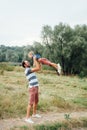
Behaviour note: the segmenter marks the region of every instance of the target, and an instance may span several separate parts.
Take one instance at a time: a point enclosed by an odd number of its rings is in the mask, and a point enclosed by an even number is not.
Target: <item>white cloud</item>
[[[38,37],[32,37],[22,40],[17,40],[9,41],[3,40],[5,41],[0,41],[0,45],[13,46],[22,46],[31,45],[35,42],[33,41],[41,42],[41,39]]]

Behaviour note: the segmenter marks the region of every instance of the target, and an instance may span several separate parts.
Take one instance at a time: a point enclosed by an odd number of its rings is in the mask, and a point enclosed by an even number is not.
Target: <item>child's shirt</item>
[[[36,57],[36,61],[37,60],[42,57],[41,56],[40,54],[36,54],[32,57]]]

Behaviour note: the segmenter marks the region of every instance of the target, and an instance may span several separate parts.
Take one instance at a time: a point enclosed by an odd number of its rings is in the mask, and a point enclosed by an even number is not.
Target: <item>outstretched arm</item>
[[[34,58],[34,61],[35,67],[30,70],[33,72],[35,72],[40,70],[41,68],[41,66],[38,61]]]
[[[33,59],[33,67],[36,66],[36,56],[34,56]]]

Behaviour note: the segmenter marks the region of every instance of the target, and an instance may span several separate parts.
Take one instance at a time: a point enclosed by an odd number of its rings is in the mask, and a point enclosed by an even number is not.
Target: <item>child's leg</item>
[[[39,61],[38,62],[43,64],[51,66],[56,69],[58,75],[62,74],[61,73],[61,68],[60,64],[57,64],[53,63],[47,59],[45,58],[41,58],[37,60]]]
[[[59,63],[58,64],[52,63],[50,63],[50,66],[54,67],[56,70],[58,75],[62,74],[61,73],[61,67]]]
[[[38,61],[43,64],[46,65],[47,65],[51,66],[57,70],[57,64],[53,63],[47,59],[45,58],[40,58]]]
[[[57,70],[58,69],[57,64],[53,63],[52,63],[49,65],[53,67]]]

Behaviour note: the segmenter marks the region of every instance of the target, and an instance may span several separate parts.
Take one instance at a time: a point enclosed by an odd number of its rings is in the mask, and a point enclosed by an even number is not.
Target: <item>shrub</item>
[[[64,100],[64,98],[60,97],[59,97],[55,95],[52,99],[51,103],[54,104],[52,105],[60,108],[70,108],[71,107],[69,103]]]
[[[1,70],[12,71],[14,70],[14,66],[12,66],[7,63],[0,63],[0,68]]]
[[[0,70],[0,75],[4,75],[4,70],[2,70],[4,69]]]
[[[82,78],[87,77],[87,69],[85,68],[80,72],[79,77]]]

